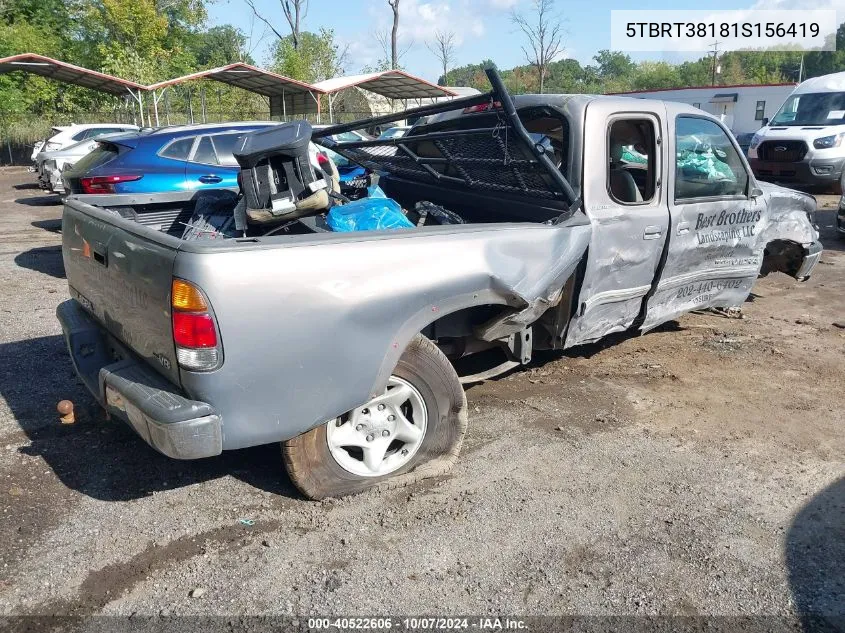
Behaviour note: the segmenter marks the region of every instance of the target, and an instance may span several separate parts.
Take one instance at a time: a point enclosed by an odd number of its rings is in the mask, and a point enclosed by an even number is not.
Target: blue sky
[[[437,29],[453,30],[460,42],[456,49],[456,65],[478,62],[485,58],[493,59],[501,69],[525,63],[521,47],[523,39],[510,22],[509,15],[512,8],[527,9],[531,0],[401,0],[400,41],[413,44],[401,63],[410,72],[430,80],[437,80],[439,63],[424,45]],[[685,9],[802,8],[838,8],[842,0],[707,0],[706,6],[693,0],[652,0],[639,4],[617,0],[557,0],[557,9],[567,31],[565,42],[568,56],[587,64],[599,49],[610,48],[610,11],[614,9]],[[333,28],[339,41],[349,45],[350,61],[345,74],[358,74],[363,66],[373,63],[381,56],[380,47],[373,35],[374,31],[389,28],[392,17],[386,0],[311,0],[303,29],[315,31],[321,27]],[[241,28],[250,38],[249,46],[256,61],[263,65],[274,36],[261,21],[254,19],[246,0],[215,0],[209,11],[212,24],[231,23]],[[277,0],[255,0],[256,5],[281,33],[289,31]],[[649,59],[676,62],[685,58],[676,53],[632,53],[633,59]]]

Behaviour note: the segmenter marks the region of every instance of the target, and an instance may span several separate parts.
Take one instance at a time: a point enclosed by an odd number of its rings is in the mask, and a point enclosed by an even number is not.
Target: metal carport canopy
[[[131,96],[138,106],[141,125],[144,126],[143,93],[149,88],[135,82],[123,79],[40,55],[31,53],[24,53],[0,59],[0,74],[18,71],[39,75],[51,79],[111,94],[117,96]]]
[[[37,54],[25,53],[0,59],[0,74],[18,71],[31,73],[66,83],[72,84],[120,96],[125,96],[129,90],[142,91],[148,89],[141,84],[77,66]]]
[[[240,62],[236,62],[225,66],[198,72],[150,85],[147,89],[155,91],[196,79],[209,79],[217,81],[255,93],[263,95],[270,98],[271,115],[304,114],[317,113],[319,109],[319,98],[324,91],[309,84]]]
[[[437,85],[399,70],[388,70],[379,72],[333,78],[316,83],[314,87],[325,93],[335,93],[353,87],[358,87],[391,99],[414,99],[436,97],[452,97],[456,94],[449,89]]]

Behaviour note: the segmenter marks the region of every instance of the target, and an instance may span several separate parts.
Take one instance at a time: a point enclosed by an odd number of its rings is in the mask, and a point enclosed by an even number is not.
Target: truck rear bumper
[[[173,386],[115,340],[72,299],[58,305],[57,313],[75,370],[96,399],[111,413],[124,420],[151,446],[167,456],[178,459],[195,459],[219,455],[222,451],[222,418],[211,405],[186,398]]]

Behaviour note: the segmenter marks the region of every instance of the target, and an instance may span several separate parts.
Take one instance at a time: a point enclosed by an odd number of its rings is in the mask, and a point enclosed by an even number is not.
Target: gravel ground
[[[324,502],[302,500],[285,475],[277,445],[248,449],[197,462],[174,462],[150,450],[119,422],[105,420],[72,372],[53,311],[67,294],[60,253],[60,202],[32,187],[33,176],[18,168],[0,173],[0,614],[524,614],[796,615],[809,612],[845,616],[845,442],[841,399],[845,392],[845,328],[845,262],[845,244],[833,234],[833,196],[819,197],[825,253],[814,277],[804,285],[779,274],[758,282],[740,320],[709,314],[688,315],[645,336],[618,336],[605,343],[539,357],[528,369],[469,389],[470,428],[459,463],[447,476],[407,488]],[[60,426],[54,405],[65,397],[77,403],[79,423]]]

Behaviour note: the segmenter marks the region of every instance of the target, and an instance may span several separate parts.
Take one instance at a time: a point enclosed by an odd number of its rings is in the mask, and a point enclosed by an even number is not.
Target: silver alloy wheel
[[[327,441],[329,450],[334,459],[345,470],[361,477],[374,477],[386,475],[397,470],[408,463],[419,449],[425,436],[427,421],[427,412],[424,400],[418,390],[407,381],[396,376],[391,376],[384,394],[376,397],[348,414],[327,423]]]

